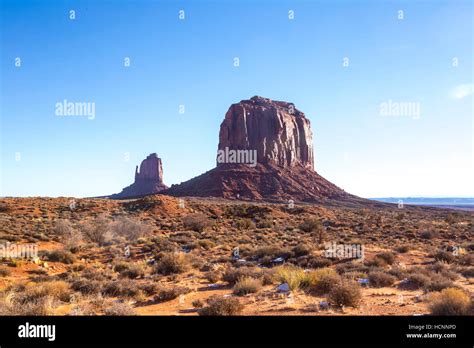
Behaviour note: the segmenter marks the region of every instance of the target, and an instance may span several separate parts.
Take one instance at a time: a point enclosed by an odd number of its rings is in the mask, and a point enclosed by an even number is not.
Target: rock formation
[[[358,198],[347,193],[322,177],[314,169],[314,158],[310,122],[301,111],[297,110],[293,104],[256,96],[250,99],[231,105],[220,128],[216,168],[181,184],[175,185],[162,193],[177,196],[209,196],[248,200],[269,200],[320,201],[329,199],[340,200],[357,200]]]
[[[120,193],[110,196],[110,198],[129,198],[142,196],[160,192],[168,188],[163,182],[163,171],[161,158],[158,157],[156,153],[152,153],[140,164],[140,168],[136,167],[135,174],[135,180],[133,184],[123,189]]]
[[[297,110],[293,104],[255,96],[249,100],[244,100],[239,103],[231,105],[220,127],[219,142],[218,150],[232,149],[237,150],[256,150],[258,164],[272,163],[281,167],[291,167],[302,166],[310,169],[314,169],[312,134],[309,121],[301,111]]]

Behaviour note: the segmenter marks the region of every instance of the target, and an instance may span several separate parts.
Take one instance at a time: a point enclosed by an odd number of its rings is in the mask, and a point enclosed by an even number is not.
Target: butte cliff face
[[[310,122],[301,111],[297,110],[293,104],[256,96],[250,99],[231,105],[220,127],[219,142],[217,156],[217,167],[199,176],[178,185],[174,185],[163,193],[176,196],[205,196],[222,197],[231,199],[268,200],[322,201],[327,199],[344,200],[357,199],[319,175],[314,169],[314,155]]]
[[[256,151],[257,157],[257,162],[261,164],[274,164],[283,168],[301,166],[310,169],[314,168],[312,133],[309,121],[302,112],[296,109],[294,104],[272,100],[256,96],[248,100],[244,100],[239,103],[231,105],[220,128],[218,149],[223,151],[227,149]],[[218,166],[223,163],[218,161]]]
[[[160,192],[168,188],[163,182],[163,177],[162,160],[158,157],[156,153],[151,154],[140,164],[140,168],[136,167],[135,174],[135,180],[133,184],[123,189],[120,193],[110,196],[110,198],[129,198],[142,196]]]

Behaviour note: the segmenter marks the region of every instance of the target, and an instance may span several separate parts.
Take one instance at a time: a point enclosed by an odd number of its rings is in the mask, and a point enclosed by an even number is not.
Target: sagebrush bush
[[[438,237],[439,235],[439,233],[435,231],[424,231],[420,233],[420,237],[424,239],[433,239]]]
[[[69,302],[70,296],[72,292],[69,286],[69,284],[63,281],[53,281],[37,284],[33,284],[29,285],[21,292],[17,292],[15,295],[15,301],[21,304],[25,304],[39,300],[41,298],[50,297],[54,300],[59,300],[65,302]]]
[[[0,277],[6,277],[10,275],[11,275],[11,270],[5,267],[0,267]]]
[[[233,316],[237,315],[241,313],[244,307],[239,301],[238,299],[231,297],[227,297],[213,296],[207,300],[207,306],[204,307],[198,310],[198,314],[202,316]]]
[[[319,294],[325,294],[330,292],[333,287],[341,282],[342,280],[341,276],[334,270],[330,268],[322,268],[310,272],[306,274],[306,278],[307,286],[306,286],[309,290]]]
[[[76,291],[80,292],[81,294],[88,295],[93,295],[98,294],[101,290],[101,282],[96,280],[91,280],[84,278],[74,278],[71,282],[71,288]]]
[[[14,294],[10,293],[11,294],[6,294],[0,297],[0,316],[45,316],[53,314],[53,299],[49,296],[42,297],[30,302],[24,303],[20,303],[15,299]]]
[[[396,247],[395,251],[396,250],[399,253],[405,253],[409,251],[410,250],[410,246],[408,245],[403,245]]]
[[[322,224],[319,220],[312,218],[304,220],[299,226],[299,230],[300,229],[305,232],[322,232],[324,229]]]
[[[134,241],[142,237],[149,235],[151,232],[151,227],[139,221],[134,220],[128,217],[122,216],[114,221],[111,225],[111,229],[114,235],[121,236],[125,238],[130,241]]]
[[[357,283],[350,281],[345,281],[333,286],[328,295],[328,300],[332,305],[340,307],[344,306],[353,307],[358,307],[362,297],[360,287]]]
[[[233,285],[241,278],[245,278],[243,277],[250,278],[258,279],[263,276],[261,270],[257,268],[253,267],[249,267],[231,268],[230,267],[225,270],[223,276],[222,274],[222,279],[231,285]]]
[[[110,281],[104,284],[102,288],[102,294],[110,296],[118,296],[133,297],[138,296],[141,290],[134,281],[127,279],[120,279],[118,280]]]
[[[448,263],[452,263],[455,259],[455,257],[452,252],[442,250],[438,250],[433,256],[436,261],[439,261]]]
[[[155,267],[155,272],[161,274],[166,275],[173,274],[177,274],[185,272],[189,270],[191,266],[188,258],[185,253],[165,253],[160,259],[157,263]]]
[[[82,235],[78,230],[74,228],[71,222],[68,220],[61,219],[56,222],[54,226],[53,233],[57,235],[62,243],[63,243],[66,249],[74,251],[78,250],[83,240]]]
[[[185,228],[190,229],[197,232],[202,232],[208,227],[212,224],[211,223],[207,217],[206,215],[198,213],[194,214],[188,215],[183,218],[183,223]]]
[[[396,256],[394,253],[390,252],[383,252],[378,254],[374,257],[382,260],[388,265],[392,265],[394,262],[396,258]]]
[[[441,274],[436,273],[432,276],[428,285],[425,286],[424,289],[427,292],[436,291],[440,291],[444,289],[453,287],[454,285],[453,281],[450,279],[445,277]]]
[[[45,253],[44,256],[48,261],[59,262],[67,264],[71,264],[75,262],[76,261],[76,257],[70,252],[66,250],[54,250]]]
[[[309,245],[303,244],[299,244],[293,248],[292,251],[295,257],[298,257],[310,254],[311,252],[311,248]]]
[[[108,307],[104,310],[104,314],[107,316],[130,316],[135,315],[135,311],[133,307],[130,305],[126,303],[122,302],[115,302],[109,307]]]
[[[263,258],[267,257],[270,261],[275,258],[280,257],[286,258],[293,255],[291,251],[289,249],[276,246],[262,246],[248,253],[253,257],[253,258],[259,260]]]
[[[204,276],[210,283],[216,283],[221,279],[222,275],[220,272],[212,271],[208,271],[210,272],[206,272]]]
[[[132,262],[128,263],[127,267],[124,268],[119,271],[120,276],[122,277],[126,277],[131,279],[135,279],[141,277],[143,277],[146,273],[147,268],[145,263],[143,262],[137,261],[139,262]]]
[[[240,230],[247,230],[253,227],[255,227],[255,225],[251,219],[247,218],[243,218],[235,221],[235,227]]]
[[[197,299],[193,301],[192,302],[192,306],[195,308],[201,308],[205,305],[204,304],[201,300]]]
[[[461,265],[467,266],[471,266],[474,265],[474,254],[466,254],[464,255],[463,255],[459,258],[458,263]]]
[[[157,293],[157,294],[154,299],[156,302],[160,302],[169,301],[178,297],[182,295],[186,294],[190,292],[190,288],[178,286],[174,286],[170,288],[161,287],[163,288],[158,288]]]
[[[469,296],[463,291],[459,289],[453,288],[447,288],[440,292],[431,294],[428,300],[428,306],[432,315],[446,316],[461,315],[465,315],[469,314],[471,303]]]
[[[110,223],[105,216],[100,216],[95,219],[83,225],[81,231],[85,238],[94,243],[96,243],[100,246],[104,245],[111,240],[112,236]]]
[[[430,283],[430,277],[424,274],[420,273],[414,273],[409,275],[406,279],[407,280],[400,285],[404,288],[405,288],[413,290],[423,288],[429,285]]]
[[[260,279],[256,279],[249,277],[243,277],[238,280],[235,284],[233,289],[233,293],[239,296],[245,295],[250,293],[254,293],[258,292],[261,288],[262,287],[262,283]]]
[[[374,271],[369,273],[368,277],[370,286],[377,287],[387,287],[393,285],[396,280],[396,278],[392,275],[386,273],[382,271]]]

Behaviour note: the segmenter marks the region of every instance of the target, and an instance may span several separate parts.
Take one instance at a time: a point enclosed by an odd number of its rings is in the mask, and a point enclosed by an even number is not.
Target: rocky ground
[[[38,258],[23,259],[2,257],[0,267],[0,314],[55,315],[127,315],[219,315],[232,314],[255,315],[377,315],[468,314],[473,312],[472,300],[474,287],[474,212],[392,205],[388,204],[349,207],[329,201],[325,204],[300,204],[256,203],[204,198],[176,198],[163,195],[156,195],[134,200],[47,198],[0,198],[0,245],[33,243],[38,246]],[[363,257],[327,257],[328,243],[363,249]]]

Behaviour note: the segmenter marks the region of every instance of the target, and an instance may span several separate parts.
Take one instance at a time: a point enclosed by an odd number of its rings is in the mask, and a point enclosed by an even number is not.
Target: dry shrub
[[[206,250],[208,250],[216,246],[216,243],[210,240],[206,239],[202,240],[199,240],[197,243],[200,247]]]
[[[310,272],[306,274],[309,290],[314,292],[318,294],[324,294],[329,293],[334,286],[338,284],[342,281],[341,277],[335,270],[328,268],[321,268],[323,269],[318,269]]]
[[[69,302],[72,292],[70,289],[69,284],[63,281],[54,281],[52,282],[48,282],[37,284],[33,284],[29,285],[25,288],[23,292],[16,293],[15,298],[16,301],[21,304],[25,304],[39,300],[40,298],[49,297],[55,300],[59,300],[65,302]]]
[[[126,279],[119,279],[121,280],[110,281],[105,284],[102,289],[102,294],[110,296],[117,296],[134,297],[139,296],[141,291],[139,287],[132,280]]]
[[[72,223],[68,220],[61,219],[56,222],[53,231],[54,234],[58,236],[60,240],[64,245],[67,250],[77,251],[82,243],[82,236],[80,232],[73,227]]]
[[[383,287],[392,286],[396,280],[396,277],[390,274],[388,274],[382,271],[374,271],[369,273],[368,277],[370,285],[374,287]]]
[[[139,288],[144,294],[149,296],[152,295],[156,294],[159,288],[156,283],[150,282],[146,282],[148,283],[143,283],[138,285]]]
[[[193,301],[192,302],[192,306],[195,308],[201,308],[205,305],[204,304],[201,300],[197,299]]]
[[[208,218],[203,214],[198,213],[194,214],[188,215],[183,218],[183,223],[185,228],[190,229],[197,232],[203,232],[206,228],[210,226],[211,224]]]
[[[204,276],[210,283],[216,283],[221,279],[222,275],[220,272],[212,271],[208,271],[210,272],[206,272]]]
[[[417,272],[409,275],[404,283],[401,284],[401,287],[412,290],[423,288],[427,287],[430,283],[431,282],[430,277],[424,274],[420,273]]]
[[[450,263],[454,262],[455,258],[455,257],[452,252],[442,250],[438,250],[433,256],[436,261],[447,262],[445,263]]]
[[[11,270],[5,267],[0,267],[0,277],[6,277],[11,275]]]
[[[424,231],[420,233],[420,237],[423,239],[433,239],[438,237],[439,235],[439,233],[435,231]]]
[[[177,274],[185,272],[190,269],[190,263],[188,258],[185,253],[165,253],[157,263],[155,267],[155,272],[161,274],[166,275],[173,274]]]
[[[328,299],[331,304],[340,307],[345,306],[354,307],[358,307],[362,297],[360,287],[357,283],[350,281],[343,281],[343,282],[336,284],[331,290],[328,295]]]
[[[258,260],[263,258],[265,257],[271,260],[278,257],[282,257],[286,258],[290,256],[292,256],[292,252],[290,250],[276,246],[264,246],[256,249],[251,252],[250,253],[252,257]]]
[[[309,245],[303,244],[299,244],[292,249],[292,251],[295,257],[298,257],[310,254],[311,252],[311,248]]]
[[[240,230],[247,230],[253,227],[255,227],[255,225],[251,219],[247,218],[242,218],[244,219],[239,219],[235,221],[235,227]]]
[[[403,245],[396,247],[395,251],[396,250],[399,253],[405,253],[409,251],[410,250],[410,246],[408,245]]]
[[[145,263],[140,261],[136,262],[131,262],[127,263],[125,262],[121,262],[115,265],[114,270],[118,272],[119,272],[120,276],[132,279],[137,279],[135,278],[143,277],[146,273],[147,268]]]
[[[83,235],[89,240],[94,243],[96,243],[100,246],[104,245],[110,241],[112,237],[112,235],[110,227],[110,223],[105,216],[100,216],[94,220],[83,225],[81,230]]]
[[[104,314],[107,316],[130,316],[135,315],[135,311],[133,307],[127,303],[121,302],[114,302],[111,306],[105,309]]]
[[[69,302],[72,293],[67,283],[60,281],[55,281],[48,283],[21,285],[15,285],[4,290],[0,297],[0,315],[14,315],[37,316],[53,315],[55,303],[58,301]]]
[[[15,298],[14,293],[9,293],[1,296],[0,299],[0,316],[45,316],[53,314],[53,298],[49,296],[39,298],[27,303],[23,304],[18,302]]]
[[[169,301],[178,297],[182,295],[186,294],[190,292],[190,289],[186,287],[174,286],[170,288],[159,288],[157,291],[157,295],[155,296],[154,301],[159,302]]]
[[[307,219],[302,222],[299,226],[299,230],[300,229],[305,232],[319,232],[323,231],[323,227],[322,222],[316,219],[312,218],[311,219]]]
[[[96,280],[92,280],[84,278],[76,278],[71,280],[71,288],[75,291],[77,291],[85,295],[95,295],[99,293],[101,289],[101,282]]]
[[[454,287],[454,284],[451,279],[445,277],[441,274],[434,274],[431,278],[431,279],[428,285],[423,288],[427,292],[436,291],[440,291],[444,289]]]
[[[232,285],[236,283],[240,278],[251,278],[258,279],[262,277],[262,273],[258,268],[248,267],[242,267],[238,268],[227,268],[222,276],[222,279],[226,282]]]
[[[66,250],[55,250],[44,253],[44,256],[46,260],[55,262],[59,262],[67,264],[71,264],[75,262],[76,261],[76,257],[70,252]]]
[[[394,253],[390,252],[383,252],[378,254],[374,257],[377,259],[383,260],[383,262],[387,265],[392,265],[394,262],[396,258],[396,256]]]
[[[142,237],[148,236],[151,232],[151,227],[138,221],[136,221],[128,217],[121,216],[114,221],[111,226],[111,230],[113,233],[115,235],[123,237],[130,241],[134,241]]]
[[[213,296],[207,300],[207,306],[202,308],[197,313],[202,316],[233,316],[237,315],[241,313],[244,307],[237,298],[227,297]]]
[[[459,258],[458,263],[461,265],[467,266],[471,266],[474,265],[474,254],[466,254],[464,255],[463,255]]]
[[[233,289],[233,293],[239,296],[245,295],[250,293],[254,293],[258,292],[261,288],[262,287],[262,283],[260,279],[256,279],[249,277],[243,277],[238,280],[235,284]]]
[[[469,296],[463,291],[459,289],[453,288],[447,288],[440,292],[431,294],[428,300],[428,306],[432,315],[448,316],[459,315],[465,315],[469,314],[471,303]]]

